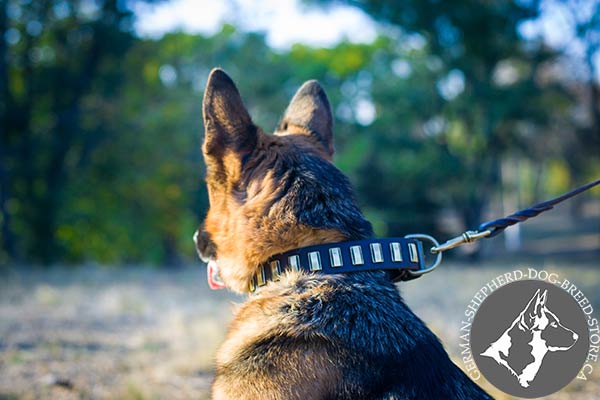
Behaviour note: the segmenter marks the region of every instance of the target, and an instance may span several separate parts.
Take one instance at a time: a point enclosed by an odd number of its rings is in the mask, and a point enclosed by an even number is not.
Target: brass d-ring
[[[434,270],[441,263],[442,257],[442,252],[436,252],[436,257],[432,265],[424,267],[425,268],[415,271],[407,271],[408,274],[413,277],[418,277],[422,275],[430,272]],[[423,234],[410,234],[405,236],[405,238],[410,239],[410,238],[429,241],[433,244],[433,248],[439,247],[439,243],[436,239],[429,235]]]

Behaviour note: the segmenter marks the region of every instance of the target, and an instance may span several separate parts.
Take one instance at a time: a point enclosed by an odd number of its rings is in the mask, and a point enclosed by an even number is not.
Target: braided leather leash
[[[497,219],[481,224],[476,231],[467,231],[460,235],[440,245],[432,247],[430,251],[435,254],[448,250],[466,243],[471,243],[482,238],[491,238],[496,236],[502,232],[508,227],[525,221],[553,208],[556,205],[562,202],[594,187],[600,183],[600,178],[594,181],[579,187],[556,198],[536,204],[532,206],[514,213],[503,218]]]

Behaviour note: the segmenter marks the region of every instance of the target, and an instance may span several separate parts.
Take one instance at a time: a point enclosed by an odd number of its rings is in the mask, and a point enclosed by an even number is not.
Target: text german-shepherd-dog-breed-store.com
[[[353,190],[348,180],[331,162],[334,151],[332,111],[324,91],[316,81],[308,81],[296,93],[274,135],[266,134],[254,124],[233,81],[219,68],[210,73],[203,101],[205,133],[203,148],[210,205],[206,219],[194,236],[200,257],[209,261],[226,287],[240,293],[250,292],[247,300],[237,308],[226,338],[216,356],[216,376],[211,394],[215,400],[298,399],[491,399],[488,395],[465,375],[450,359],[438,339],[404,303],[388,272],[383,270],[337,274],[326,274],[301,267],[284,269],[274,264],[270,279],[256,278],[259,267],[274,255],[308,246],[373,238],[373,229],[357,206]],[[353,261],[362,262],[362,254],[353,254]],[[332,252],[332,264],[342,259]]]

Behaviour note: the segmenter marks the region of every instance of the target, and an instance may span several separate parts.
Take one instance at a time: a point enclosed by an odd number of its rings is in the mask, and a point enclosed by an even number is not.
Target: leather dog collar
[[[303,271],[310,273],[333,274],[381,270],[390,270],[394,282],[412,280],[434,269],[439,263],[439,255],[432,266],[426,266],[421,239],[432,241],[437,246],[436,240],[427,235],[416,234],[400,238],[379,238],[356,241],[348,241],[303,247],[273,256],[261,264],[257,272],[249,284],[249,291],[253,292],[265,285],[270,281],[278,281],[283,273],[290,270]]]

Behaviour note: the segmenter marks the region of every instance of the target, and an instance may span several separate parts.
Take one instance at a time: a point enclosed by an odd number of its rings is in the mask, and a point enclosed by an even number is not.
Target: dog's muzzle
[[[200,227],[194,234],[193,238],[198,256],[203,262],[207,263],[207,279],[209,287],[214,290],[224,289],[226,286],[220,277],[218,263],[216,257],[216,248],[210,237],[210,235]]]

